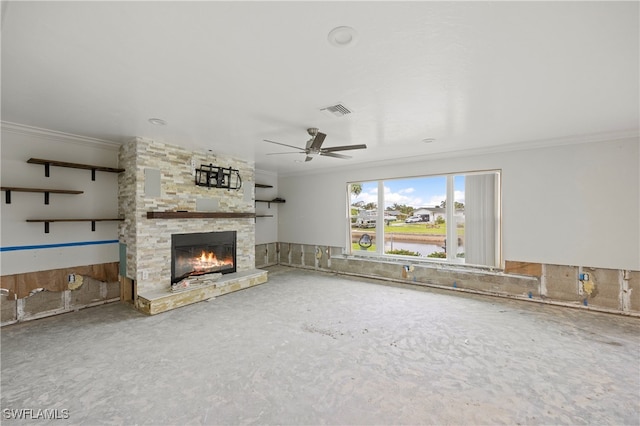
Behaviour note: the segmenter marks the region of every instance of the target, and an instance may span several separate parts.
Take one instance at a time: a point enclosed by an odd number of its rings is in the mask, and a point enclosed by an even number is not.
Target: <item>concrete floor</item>
[[[274,267],[267,284],[150,317],[117,303],[2,328],[1,403],[3,424],[15,423],[7,418],[7,409],[68,409],[69,419],[53,421],[58,424],[323,424],[640,424],[640,319],[451,292],[414,289],[284,267]]]

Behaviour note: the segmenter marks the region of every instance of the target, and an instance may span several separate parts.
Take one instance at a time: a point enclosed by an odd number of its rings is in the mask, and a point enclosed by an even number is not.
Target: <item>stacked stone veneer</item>
[[[198,219],[147,219],[147,211],[171,211],[184,210],[195,213],[199,200],[201,205],[217,205],[213,211],[238,213],[255,212],[254,197],[254,164],[228,157],[188,151],[179,147],[140,138],[136,138],[122,146],[119,153],[119,163],[126,171],[119,176],[119,215],[125,219],[119,229],[119,241],[126,245],[126,276],[136,281],[137,294],[169,290],[171,277],[171,235],[179,233],[237,231],[237,255],[236,268],[238,272],[252,270],[255,266],[255,220],[250,218]],[[193,159],[197,168],[202,164],[213,164],[220,167],[239,169],[243,184],[239,191],[195,186],[191,164]],[[145,193],[145,169],[160,171],[160,196],[147,196]]]

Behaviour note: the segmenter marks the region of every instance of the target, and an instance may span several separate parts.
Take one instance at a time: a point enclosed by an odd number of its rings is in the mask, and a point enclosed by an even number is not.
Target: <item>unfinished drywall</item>
[[[33,290],[42,289],[53,292],[59,292],[67,290],[75,281],[75,277],[87,277],[104,282],[118,282],[118,276],[119,262],[112,262],[110,263],[63,268],[51,270],[24,273],[9,275],[3,275],[0,279],[0,287],[11,296],[14,295],[18,298],[24,298],[30,295]]]
[[[503,260],[562,265],[588,265],[602,268],[640,270],[640,195],[637,188],[640,177],[640,143],[638,137],[590,142],[576,140],[545,144],[538,148],[471,155],[462,157],[438,156],[372,165],[368,167],[342,167],[323,173],[308,173],[279,177],[279,194],[288,201],[279,208],[278,240],[304,244],[346,247],[348,224],[347,183],[379,179],[495,169],[502,169],[502,246]]]
[[[1,325],[5,325],[32,320],[99,305],[120,300],[120,285],[117,280],[109,282],[97,280],[93,277],[76,274],[73,282],[61,281],[54,275],[51,276],[52,281],[42,287],[31,290],[26,296],[18,297],[18,293],[10,292],[2,292],[0,308],[2,312]],[[61,289],[51,292],[52,288]]]
[[[393,281],[422,286],[429,286],[458,291],[467,291],[490,295],[606,312],[640,316],[640,271],[635,271],[547,264],[524,268],[524,262],[509,262],[521,265],[520,272],[511,273],[485,268],[478,268],[406,259],[378,259],[369,257],[341,255],[341,247],[318,246],[295,243],[275,243],[256,246],[256,253],[262,253],[262,262],[276,255],[277,264]]]
[[[256,244],[255,249],[255,264],[256,268],[262,268],[278,264],[279,248],[279,243],[272,242],[274,243],[266,243]]]

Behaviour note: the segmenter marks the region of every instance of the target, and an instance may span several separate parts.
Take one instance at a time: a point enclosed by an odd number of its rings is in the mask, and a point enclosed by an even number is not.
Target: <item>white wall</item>
[[[279,209],[282,204],[274,203],[269,206],[267,203],[255,203],[256,215],[273,215],[273,217],[268,217],[256,218],[256,237],[256,244],[264,244],[278,241],[278,213]],[[260,170],[255,170],[255,182],[257,183],[274,186],[271,188],[255,188],[255,199],[271,200],[278,197],[278,188],[277,175],[271,172]]]
[[[274,214],[273,218],[256,219],[256,244],[279,241],[344,247],[348,228],[346,182],[491,169],[502,169],[503,197],[503,258],[508,260],[640,270],[640,143],[637,138],[604,142],[577,144],[472,156],[407,161],[366,167],[341,168],[320,174],[304,174],[279,178],[268,172],[256,170],[256,182],[270,184],[275,188],[256,190],[256,198],[272,199],[278,196],[287,200],[285,204],[256,204],[256,213]],[[45,235],[43,223],[25,223],[26,218],[63,217],[117,217],[117,174],[97,172],[97,181],[91,181],[90,171],[52,167],[50,178],[44,178],[44,167],[25,163],[28,158],[33,157],[117,167],[117,145],[67,135],[28,129],[3,123],[1,145],[1,186],[37,187],[84,190],[82,195],[51,195],[50,205],[43,205],[43,194],[13,192],[11,205],[4,204],[4,191],[0,200],[0,243],[2,247],[37,245],[118,239],[118,222],[97,222],[95,232],[91,232],[89,223],[52,223],[50,233]],[[2,275],[118,261],[118,244],[0,252]]]
[[[462,157],[417,160],[365,167],[342,168],[319,174],[304,174],[279,178],[279,194],[288,201],[280,207],[278,241],[344,247],[346,239],[347,217],[346,183],[387,178],[494,169],[502,169],[503,235],[503,260],[640,270],[640,143],[638,137],[602,142],[578,143],[556,146]]]
[[[118,240],[118,222],[96,222],[96,232],[91,232],[91,222],[63,222],[50,224],[50,233],[44,234],[44,223],[27,223],[26,218],[114,218],[118,216],[118,192],[117,173],[96,172],[96,181],[91,181],[91,170],[51,167],[49,179],[44,174],[44,166],[26,163],[30,157],[113,167],[117,167],[117,144],[110,143],[3,123],[1,137],[1,186],[81,190],[83,195],[50,194],[50,205],[44,205],[44,193],[11,192],[12,204],[5,204],[5,191],[0,196],[0,244],[2,248],[114,240]],[[5,251],[0,252],[2,275],[112,262],[119,261],[118,243],[96,245]]]

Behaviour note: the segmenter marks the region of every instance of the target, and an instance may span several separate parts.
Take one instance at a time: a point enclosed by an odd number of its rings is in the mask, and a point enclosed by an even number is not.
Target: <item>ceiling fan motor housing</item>
[[[301,148],[290,145],[264,139],[265,142],[272,143],[300,150],[302,153],[306,154],[305,162],[311,161],[314,156],[318,155],[344,159],[348,159],[352,157],[342,154],[338,154],[333,151],[340,151],[356,149],[366,149],[366,145],[362,144],[358,145],[354,145],[338,146],[326,148],[321,148],[327,135],[320,132],[318,128],[308,128],[307,131],[311,137],[307,142],[305,148]]]

